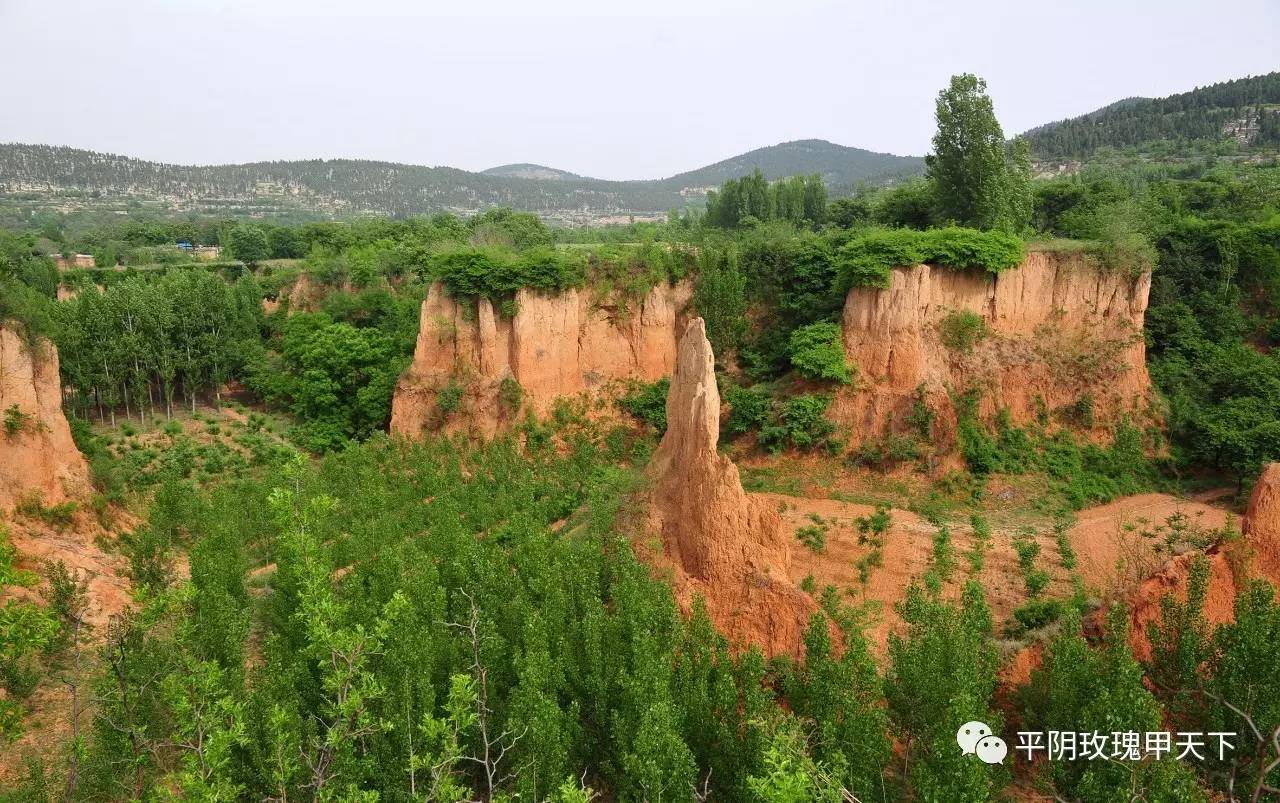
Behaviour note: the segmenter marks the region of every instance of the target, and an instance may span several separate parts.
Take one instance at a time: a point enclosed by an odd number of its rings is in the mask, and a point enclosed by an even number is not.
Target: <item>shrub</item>
[[[826,537],[828,528],[825,523],[819,522],[801,527],[796,532],[796,536],[799,541],[815,553],[822,554],[825,550]]]
[[[915,265],[922,261],[923,253],[919,247],[920,232],[906,229],[872,231],[848,242],[837,251],[836,264],[844,288],[861,287],[888,288],[893,267]]]
[[[500,381],[498,392],[498,401],[502,408],[509,412],[517,412],[523,402],[523,390],[518,380],[513,376],[507,375]]]
[[[1070,521],[1062,520],[1054,525],[1055,537],[1059,552],[1062,566],[1069,571],[1075,568],[1077,564],[1077,556],[1070,540]]]
[[[892,521],[890,509],[887,505],[877,505],[873,514],[865,517],[857,517],[856,522],[859,532],[859,543],[868,542],[876,543],[888,530]]]
[[[483,247],[458,247],[439,252],[432,257],[430,268],[433,275],[442,281],[450,294],[456,298],[502,298],[524,288],[558,291],[583,285],[586,276],[585,259],[578,253],[544,246],[532,248],[520,255],[501,246]]]
[[[1033,631],[1046,626],[1058,620],[1062,615],[1064,608],[1061,600],[1046,600],[1032,599],[1017,608],[1013,612],[1013,617],[1023,631]]]
[[[786,428],[787,436],[795,448],[806,449],[825,445],[836,426],[824,416],[831,402],[831,396],[820,394],[810,394],[795,397],[784,403],[781,410],[781,418]]]
[[[447,384],[437,392],[437,408],[443,414],[447,415],[460,409],[465,387],[452,378]]]
[[[939,579],[945,582],[949,579],[954,569],[955,561],[950,529],[944,524],[938,529],[933,538],[932,560],[933,564],[932,569]]]
[[[15,436],[25,428],[30,419],[30,415],[21,410],[17,404],[13,404],[4,410],[3,423],[6,436],[11,437]]]
[[[61,530],[71,524],[78,507],[77,503],[70,501],[55,505],[46,506],[38,492],[20,499],[15,508],[18,513],[32,518],[36,518]]]
[[[1095,424],[1095,409],[1092,394],[1084,393],[1076,401],[1057,410],[1059,419],[1065,424],[1082,428],[1092,428]]]
[[[850,462],[856,464],[879,470],[887,470],[908,461],[917,459],[920,455],[920,449],[915,439],[909,436],[889,434],[879,438],[870,439],[862,442],[849,457]]]
[[[637,419],[654,427],[659,434],[665,433],[667,427],[666,402],[670,387],[670,379],[665,377],[652,383],[632,383],[627,393],[618,400],[618,405],[625,411]]]
[[[907,416],[906,423],[922,438],[926,440],[932,438],[932,428],[936,415],[926,401],[925,387],[922,383],[917,389],[913,400],[911,412]]]
[[[944,346],[955,353],[970,354],[976,344],[987,337],[989,333],[984,319],[976,313],[967,310],[950,312],[938,325],[939,337]]]
[[[821,322],[802,327],[792,332],[789,339],[789,354],[792,365],[806,378],[834,381],[849,385],[853,380],[853,370],[845,359],[841,325],[830,322]]]
[[[1024,579],[1026,590],[1029,597],[1033,598],[1038,598],[1048,585],[1051,579],[1049,574],[1045,570],[1038,569],[1027,573]]]
[[[772,399],[764,389],[756,387],[746,388],[735,386],[727,386],[724,392],[724,397],[731,409],[730,415],[725,424],[726,432],[735,435],[744,434],[753,430],[760,430],[768,424],[772,408]]]
[[[1033,570],[1035,561],[1041,551],[1041,545],[1035,539],[1033,534],[1024,533],[1015,538],[1013,544],[1020,566],[1024,573],[1028,573]]]
[[[1024,257],[1024,245],[1018,237],[1003,232],[987,231],[956,227],[921,231],[906,229],[872,230],[846,243],[837,251],[836,260],[842,288],[863,287],[888,288],[892,268],[925,263],[956,269],[981,269],[991,273],[998,273],[1018,265]]]
[[[956,269],[980,268],[991,273],[998,273],[1016,266],[1023,260],[1025,253],[1023,241],[1014,235],[999,231],[980,231],[975,229],[959,227],[946,227],[922,232],[919,236],[919,246],[925,263]]]

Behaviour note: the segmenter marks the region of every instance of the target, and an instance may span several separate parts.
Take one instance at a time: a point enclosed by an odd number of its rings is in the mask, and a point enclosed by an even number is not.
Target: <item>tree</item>
[[[938,129],[933,140],[933,153],[926,157],[927,173],[942,217],[975,228],[1017,231],[1028,226],[1030,217],[1029,151],[1021,145],[1015,159],[1008,154],[1003,133],[994,113],[992,101],[986,93],[986,82],[970,73],[952,77],[949,87],[939,93],[936,112]]]
[[[904,774],[921,800],[986,801],[994,795],[1003,780],[1001,770],[961,754],[956,747],[956,727],[971,720],[982,721],[1000,733],[1002,719],[990,706],[995,687],[998,658],[992,636],[991,614],[980,586],[972,580],[966,584],[959,606],[942,600],[940,589],[912,585],[898,610],[909,627],[905,636],[891,635],[889,643],[890,667],[884,684],[894,726],[905,741]]]
[[[261,261],[269,258],[272,254],[271,246],[267,232],[261,225],[241,222],[232,227],[222,238],[224,244],[234,257],[250,265],[254,265]]]
[[[1232,620],[1211,631],[1203,612],[1211,573],[1209,561],[1201,556],[1192,563],[1185,602],[1168,595],[1161,602],[1161,618],[1148,629],[1153,652],[1148,674],[1179,729],[1196,732],[1235,732],[1240,737],[1226,762],[1201,767],[1210,781],[1233,799],[1259,800],[1280,790],[1280,667],[1275,660],[1273,646],[1280,637],[1280,608],[1273,589],[1263,580],[1251,580],[1235,597]]]
[[[746,289],[746,279],[739,269],[737,255],[733,252],[724,253],[707,248],[699,256],[699,269],[694,286],[693,304],[706,323],[707,335],[716,355],[723,358],[737,350],[748,327]]]
[[[1028,715],[1034,730],[1086,733],[1145,732],[1162,730],[1162,708],[1144,684],[1142,670],[1128,647],[1128,615],[1123,606],[1116,605],[1108,612],[1105,641],[1100,648],[1091,648],[1083,637],[1079,617],[1073,614],[1064,622],[1060,636],[1048,647],[1042,667],[1034,672],[1028,693]],[[1204,801],[1191,769],[1170,755],[1142,760],[1089,760],[1083,757],[1050,761],[1050,774],[1058,794],[1087,803],[1104,803],[1115,800]]]
[[[887,733],[888,717],[881,703],[883,687],[864,638],[859,631],[845,632],[845,652],[838,659],[834,654],[826,615],[814,613],[805,636],[805,662],[798,668],[788,697],[796,714],[813,724],[813,754],[817,760],[831,767],[833,775],[847,790],[866,801],[883,792],[882,775],[891,755],[891,747]]]

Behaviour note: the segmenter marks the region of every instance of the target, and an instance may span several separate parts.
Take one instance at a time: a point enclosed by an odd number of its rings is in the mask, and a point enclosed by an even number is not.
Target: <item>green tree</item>
[[[261,261],[270,258],[272,254],[271,245],[267,232],[262,226],[252,223],[241,222],[234,225],[222,236],[223,245],[227,248],[232,256],[250,265],[254,265]]]
[[[1022,230],[1030,221],[1029,165],[1024,144],[1019,146],[1017,158],[1010,157],[984,81],[970,73],[952,77],[949,87],[939,93],[936,111],[937,131],[933,140],[933,152],[926,157],[927,172],[941,216],[956,223],[981,229]]]
[[[998,658],[992,635],[992,620],[981,587],[972,579],[965,585],[959,605],[942,600],[940,589],[912,585],[898,610],[908,626],[905,635],[891,634],[889,642],[890,667],[884,684],[893,726],[905,743],[904,761],[908,780],[918,799],[929,801],[985,801],[994,796],[1006,777],[1002,770],[962,754],[956,747],[955,730],[963,723],[976,720],[987,724],[999,734],[1003,720],[990,706],[995,687]]]
[[[1073,614],[1063,622],[1061,634],[1048,648],[1042,667],[1033,674],[1028,695],[1029,719],[1034,729],[1093,733],[1162,731],[1162,712],[1159,703],[1144,684],[1142,670],[1128,647],[1128,611],[1117,605],[1108,612],[1105,644],[1093,649],[1085,641],[1078,616]],[[1088,803],[1102,803],[1123,798],[1157,801],[1202,801],[1206,799],[1187,765],[1170,756],[1133,761],[1121,760],[1089,760],[1082,757],[1052,761],[1049,766],[1057,793]]]
[[[836,658],[832,645],[827,616],[814,613],[805,636],[805,659],[788,688],[788,698],[796,715],[813,723],[812,751],[816,759],[829,766],[841,785],[860,799],[870,799],[883,793],[883,774],[891,754],[888,732],[888,716],[882,704],[883,685],[861,632],[845,632],[844,653]]]

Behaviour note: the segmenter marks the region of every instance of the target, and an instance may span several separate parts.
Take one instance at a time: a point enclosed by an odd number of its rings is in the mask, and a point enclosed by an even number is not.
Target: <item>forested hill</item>
[[[560,170],[542,165],[529,163],[517,163],[498,166],[484,170],[481,174],[496,177],[540,179],[538,180],[584,180],[583,176],[566,171]]]
[[[1102,147],[1122,149],[1159,141],[1215,143],[1234,142],[1243,147],[1280,148],[1280,71],[1265,75],[1231,80],[1163,98],[1129,98],[1109,105],[1085,115],[1041,126],[1025,133],[1037,160],[1085,159]]]
[[[770,180],[786,177],[816,173],[831,187],[854,185],[861,181],[906,176],[922,172],[924,163],[921,157],[906,157],[843,146],[823,140],[810,139],[793,141],[758,149],[691,171],[679,174],[663,181],[665,185],[675,187],[716,187],[728,180],[750,174],[757,168]]]
[[[537,165],[508,165],[478,173],[449,168],[357,160],[309,160],[209,166],[172,165],[66,147],[0,143],[0,199],[6,196],[27,202],[92,207],[119,199],[156,204],[173,211],[268,213],[300,210],[331,215],[363,214],[414,215],[440,211],[468,212],[499,205],[569,219],[615,214],[663,212],[701,198],[706,188],[757,166],[771,178],[818,172],[836,185],[860,181],[885,182],[900,173],[919,172],[921,159],[880,154],[812,140],[763,148],[708,167],[657,181],[611,181],[587,178]]]

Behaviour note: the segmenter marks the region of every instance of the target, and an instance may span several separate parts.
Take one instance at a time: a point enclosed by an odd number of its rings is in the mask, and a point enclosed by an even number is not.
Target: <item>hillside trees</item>
[[[1148,629],[1154,653],[1146,670],[1178,729],[1205,732],[1219,731],[1238,734],[1226,762],[1204,763],[1199,769],[1215,787],[1244,799],[1262,799],[1280,789],[1280,672],[1269,647],[1280,637],[1280,607],[1273,588],[1264,581],[1254,580],[1241,589],[1234,600],[1232,621],[1211,628],[1204,614],[1210,567],[1206,559],[1193,562],[1185,602],[1169,596],[1161,601],[1161,618]]]
[[[819,175],[796,176],[771,182],[766,180],[760,170],[756,169],[751,175],[727,180],[719,189],[708,192],[705,221],[709,225],[724,229],[735,229],[755,223],[774,221],[785,221],[794,225],[814,227],[827,220],[827,189]]]
[[[1030,168],[1029,153],[1024,143],[1010,153],[983,80],[969,73],[952,77],[949,87],[939,92],[936,114],[938,128],[933,140],[933,153],[926,157],[927,172],[941,217],[960,225],[1017,232],[1028,226],[1030,215]]]
[[[82,414],[94,408],[102,418],[122,406],[127,416],[155,414],[158,408],[170,414],[178,391],[193,406],[199,394],[218,393],[223,384],[237,374],[244,360],[246,344],[258,338],[261,292],[251,277],[230,285],[219,276],[202,271],[172,271],[153,281],[132,279],[116,284],[105,293],[88,291],[58,305],[55,311],[63,380],[75,390],[75,404]]]
[[[1280,102],[1280,71],[1218,83],[1163,98],[1128,98],[1086,115],[1042,126],[1026,133],[1038,158],[1084,158],[1102,147],[1124,148],[1162,140],[1180,143],[1198,140],[1225,140],[1224,127],[1229,123],[1252,116],[1261,128],[1255,144],[1275,142],[1275,133],[1280,115],[1271,107]]]
[[[1130,651],[1128,643],[1128,614],[1118,605],[1107,616],[1106,640],[1100,648],[1090,648],[1081,632],[1079,618],[1073,614],[1064,623],[1062,632],[1047,650],[1043,666],[1036,673],[1028,690],[1030,723],[1034,730],[1085,733],[1144,732],[1162,730],[1162,710],[1156,698],[1144,685],[1142,669]],[[1171,755],[1140,760],[1088,760],[1078,757],[1049,762],[1050,773],[1058,793],[1089,803],[1103,803],[1121,798],[1132,799],[1195,801],[1206,800],[1188,766]]]
[[[979,801],[991,799],[1003,782],[1000,768],[969,761],[956,748],[956,726],[972,720],[984,722],[999,734],[1002,720],[990,706],[995,687],[998,659],[992,639],[992,619],[981,588],[974,580],[966,583],[959,606],[942,600],[940,590],[913,584],[899,610],[908,627],[905,635],[890,635],[889,646],[890,667],[884,685],[894,728],[906,744],[906,774],[917,795],[926,800]]]

